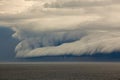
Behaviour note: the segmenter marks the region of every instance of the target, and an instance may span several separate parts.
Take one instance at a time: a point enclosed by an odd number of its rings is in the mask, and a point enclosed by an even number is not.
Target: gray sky
[[[15,50],[14,52],[15,47],[18,43],[18,39],[17,41],[16,39],[12,37],[13,32],[14,33],[10,28],[2,27],[1,25],[0,30],[0,61],[14,61],[15,59]]]

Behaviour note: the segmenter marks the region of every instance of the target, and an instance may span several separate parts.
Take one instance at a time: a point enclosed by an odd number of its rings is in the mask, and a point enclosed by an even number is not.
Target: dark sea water
[[[99,63],[95,62],[89,63],[69,63],[71,62],[67,63],[67,62],[62,63],[58,62],[60,63],[1,63],[0,66],[0,80],[120,80],[120,63]]]

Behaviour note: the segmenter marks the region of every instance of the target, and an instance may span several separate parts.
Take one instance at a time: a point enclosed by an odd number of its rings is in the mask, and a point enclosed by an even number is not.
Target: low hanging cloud
[[[11,26],[9,27],[15,31],[15,32],[12,37],[19,39],[20,43],[16,46],[15,52],[16,50],[16,57],[35,57],[39,56],[56,55],[63,55],[70,54],[77,55],[90,54],[90,55],[98,53],[110,53],[114,51],[119,51],[120,49],[120,42],[119,44],[120,38],[120,19],[119,15],[120,11],[120,2],[117,0],[30,0],[26,0],[24,4],[30,5],[29,8],[24,9],[24,11],[22,8],[22,12],[14,14],[4,12],[7,14],[1,14],[0,19],[0,25],[4,25]],[[3,9],[4,11],[4,6]]]
[[[105,6],[115,4],[119,4],[120,2],[119,0],[64,0],[66,1],[62,0],[55,0],[54,2],[50,3],[48,3],[44,4],[44,7],[51,8],[74,8],[87,7],[92,7],[101,6]]]

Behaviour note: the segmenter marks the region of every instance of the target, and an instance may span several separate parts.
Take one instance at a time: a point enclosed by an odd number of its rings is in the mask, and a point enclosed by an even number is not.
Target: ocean
[[[0,63],[0,80],[120,80],[120,63],[104,62],[35,62],[37,63],[32,62],[16,63],[18,62],[14,63]]]

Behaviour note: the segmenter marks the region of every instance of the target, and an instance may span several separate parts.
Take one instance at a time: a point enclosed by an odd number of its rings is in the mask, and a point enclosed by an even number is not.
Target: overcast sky
[[[5,45],[9,45],[12,46],[12,52],[16,52],[15,53],[14,57],[16,58],[21,57],[19,58],[30,57],[34,57],[50,55],[62,55],[71,54],[75,55],[90,54],[90,55],[98,53],[110,53],[114,51],[119,51],[120,49],[120,0],[0,0],[0,36],[2,35],[2,37],[0,37],[0,43],[4,44],[5,42],[4,47],[0,45],[0,54],[3,54],[3,49],[8,51],[9,47],[8,49]],[[3,28],[6,29],[10,29],[14,32],[8,36],[7,37],[13,41],[11,45],[7,40],[8,44],[2,39],[6,39],[5,36],[10,32],[2,32]],[[7,52],[8,54],[12,54],[11,52]]]

